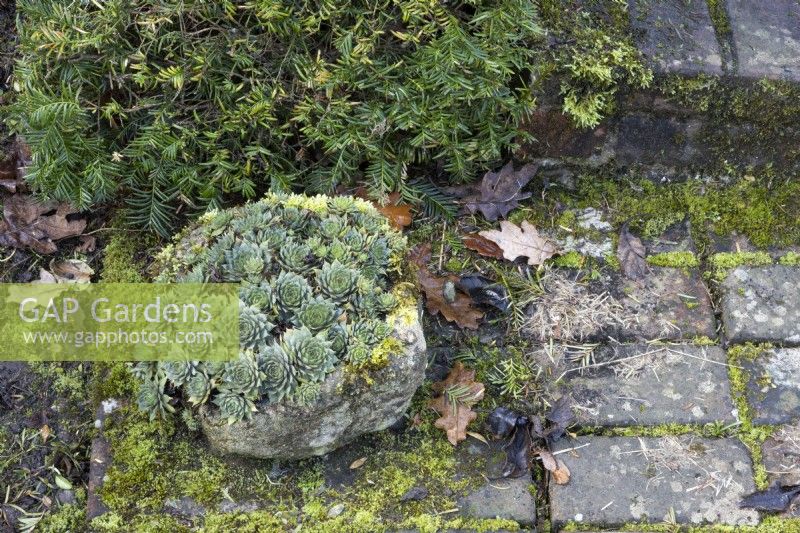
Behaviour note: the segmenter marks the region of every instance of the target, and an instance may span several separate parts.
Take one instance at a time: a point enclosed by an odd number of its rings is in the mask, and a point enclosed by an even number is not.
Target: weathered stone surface
[[[693,74],[701,73],[714,74],[722,74],[722,59],[713,25],[705,2],[687,2],[683,0],[630,0],[631,23],[637,36],[637,43],[641,51],[647,56],[655,71],[662,73]]]
[[[689,339],[701,336],[712,338],[716,337],[716,324],[710,298],[698,269],[685,269],[652,267],[647,277],[642,281],[625,280],[622,289],[623,295],[621,301],[626,310],[627,319],[625,324],[618,333],[619,339],[667,339],[672,340]]]
[[[742,496],[755,490],[750,459],[745,447],[737,439],[703,439],[689,436],[658,438],[616,437],[584,437],[560,444],[559,449],[568,449],[588,443],[585,447],[559,455],[572,473],[567,485],[550,484],[551,518],[554,526],[559,527],[570,521],[609,527],[640,521],[657,523],[665,521],[673,514],[678,523],[690,524],[712,523],[734,525],[758,523],[757,511],[738,509],[738,501]]]
[[[468,517],[480,519],[490,519],[497,518],[513,520],[525,526],[535,525],[536,521],[536,501],[530,490],[532,486],[529,476],[524,476],[519,478],[496,480],[486,484],[467,496],[459,500],[458,505],[461,513]]]
[[[491,441],[489,446],[470,437],[457,451],[460,457],[458,461],[459,469],[457,476],[465,478],[481,478],[486,480],[480,487],[458,499],[457,504],[461,515],[467,518],[486,519],[496,518],[513,520],[524,526],[533,526],[536,522],[536,503],[530,476],[526,475],[515,479],[501,479],[507,456],[501,441]]]
[[[800,425],[795,423],[780,427],[762,444],[762,453],[763,463],[767,472],[770,483],[778,483],[782,485],[795,485],[800,484]],[[782,515],[790,517],[800,517],[800,502],[796,497],[791,503],[789,507]]]
[[[722,318],[727,338],[734,343],[749,341],[764,342],[772,342],[790,345],[800,344],[800,267],[775,265],[760,267],[740,267],[733,270],[722,284]]]
[[[780,348],[766,351],[755,360],[742,362],[749,376],[747,391],[747,399],[753,411],[753,421],[758,424],[774,424],[787,423],[800,416],[800,348]]]
[[[608,347],[595,351],[594,363],[605,365],[586,375],[573,377],[568,380],[570,393],[578,408],[577,414],[582,423],[601,426],[654,425],[669,423],[703,424],[718,421],[734,421],[724,350],[716,346],[673,345],[661,346],[639,344]]]
[[[414,393],[423,381],[427,360],[425,339],[419,321],[406,325],[397,322],[393,335],[405,344],[405,352],[391,356],[386,367],[369,372],[369,383],[364,379],[348,379],[341,365],[323,381],[319,400],[311,406],[301,407],[284,403],[261,405],[252,420],[230,424],[214,409],[204,405],[200,412],[200,420],[211,447],[220,452],[263,458],[298,459],[327,453],[351,441],[362,434],[385,429],[397,421],[407,409]]]
[[[800,484],[800,425],[796,424],[783,426],[776,430],[771,437],[766,440],[762,446],[763,463],[768,474],[770,482],[777,481],[784,485],[795,485]]]
[[[767,2],[754,2],[750,0],[728,0],[728,9],[735,48],[738,60],[738,76],[757,78],[765,77],[789,79],[795,81],[800,81],[800,4],[795,0],[771,0]]]
[[[699,140],[702,124],[700,120],[658,116],[641,113],[633,113],[622,117],[616,125],[616,141],[613,147],[614,158],[617,163],[626,166],[639,165],[684,166],[698,165],[708,161],[709,157],[706,146]]]

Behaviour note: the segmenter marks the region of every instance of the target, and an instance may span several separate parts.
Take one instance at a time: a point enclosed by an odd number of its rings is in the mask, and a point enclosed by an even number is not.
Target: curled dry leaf
[[[367,461],[367,457],[362,457],[358,459],[357,459],[350,464],[349,468],[352,469],[357,469],[364,465]]]
[[[458,276],[450,275],[443,277],[434,276],[429,270],[427,266],[431,258],[430,244],[416,246],[409,255],[409,260],[418,267],[418,283],[421,290],[425,293],[427,309],[434,315],[441,314],[446,320],[456,323],[459,327],[469,329],[477,329],[484,313],[474,306],[472,299],[463,293],[456,291],[446,293],[445,286],[449,283],[454,287],[458,284],[459,280]]]
[[[41,283],[90,283],[94,270],[83,261],[75,259],[69,259],[57,262],[54,260],[50,262],[50,271],[40,269],[40,279],[36,282]]]
[[[510,160],[499,172],[488,171],[482,180],[479,197],[467,199],[465,206],[469,212],[473,214],[480,211],[487,220],[494,221],[500,218],[505,218],[510,211],[518,206],[520,200],[530,197],[530,194],[524,194],[520,191],[534,176],[540,167],[536,164],[528,164],[515,171],[513,164]]]
[[[620,230],[619,240],[617,250],[617,255],[623,274],[628,278],[634,280],[640,280],[646,276],[648,269],[647,263],[645,258],[646,250],[643,244],[639,238],[630,233],[627,222],[625,223]]]
[[[538,266],[557,253],[558,249],[555,244],[540,235],[537,229],[527,221],[523,221],[521,227],[507,221],[500,221],[501,230],[482,230],[479,235],[494,242],[502,249],[504,258],[513,261],[520,257],[528,257],[527,264],[533,266]]]
[[[0,223],[0,245],[4,246],[22,248],[29,248],[39,253],[49,254],[57,251],[56,241],[66,238],[80,235],[86,227],[86,221],[82,219],[70,219],[70,215],[75,215],[76,211],[65,203],[41,203],[30,196],[17,194],[6,199],[4,205],[4,218]]]
[[[776,512],[784,511],[788,508],[792,501],[800,492],[800,485],[793,485],[783,486],[778,483],[773,483],[768,489],[755,492],[743,497],[739,503],[739,508],[750,508],[762,511],[771,511]]]
[[[441,415],[435,422],[435,427],[442,429],[446,432],[449,442],[455,446],[459,442],[467,439],[467,426],[477,418],[477,413],[470,408],[483,397],[485,388],[482,383],[474,381],[476,371],[465,368],[461,362],[457,362],[450,372],[445,380],[433,384],[433,390],[440,395],[430,401],[429,406]]]
[[[502,285],[494,281],[479,274],[463,275],[459,280],[458,286],[461,290],[469,295],[475,303],[492,306],[505,313],[509,310],[509,296],[506,288]]]
[[[552,454],[549,450],[543,449],[537,451],[545,469],[550,472],[555,483],[562,485],[567,484],[570,478],[571,473],[566,465],[563,461]]]
[[[497,259],[503,259],[503,250],[494,242],[476,233],[467,234],[462,237],[462,241],[465,247],[476,252],[485,257],[489,257]]]

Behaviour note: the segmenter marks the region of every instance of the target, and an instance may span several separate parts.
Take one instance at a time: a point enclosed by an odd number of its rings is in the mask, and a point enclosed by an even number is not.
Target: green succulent
[[[398,302],[397,297],[391,293],[384,292],[378,295],[376,305],[378,311],[382,313],[387,314],[397,308]]]
[[[230,391],[243,394],[249,398],[256,397],[261,384],[262,374],[252,351],[242,351],[238,358],[227,363],[221,377],[221,386]]]
[[[363,366],[371,359],[372,349],[367,343],[357,338],[353,338],[348,346],[347,355],[347,361],[352,365],[358,368]]]
[[[184,385],[193,375],[195,371],[195,367],[193,363],[189,361],[170,361],[158,363],[165,377],[177,386]]]
[[[290,397],[290,401],[294,404],[303,407],[307,407],[313,405],[318,400],[321,389],[320,383],[314,382],[305,382],[298,386],[294,392]]]
[[[398,303],[388,291],[392,281],[387,266],[405,250],[405,241],[369,203],[349,197],[304,196],[270,193],[258,202],[204,215],[197,224],[188,228],[158,258],[162,282],[239,282],[239,323],[241,355],[231,362],[203,361],[132,365],[131,370],[143,384],[140,405],[153,414],[171,411],[165,388],[180,389],[193,405],[213,402],[230,422],[249,418],[258,402],[274,403],[286,401],[305,405],[315,402],[321,383],[340,364],[362,366],[371,358],[371,350],[390,333],[385,317]]]
[[[203,372],[207,375],[212,378],[216,376],[221,375],[225,368],[225,362],[221,361],[207,361],[199,364],[198,369],[199,371]]]
[[[327,257],[332,261],[346,262],[350,256],[350,252],[346,245],[342,242],[337,239],[334,239],[328,249],[327,253]]]
[[[310,296],[312,291],[311,287],[304,277],[292,272],[282,271],[275,282],[274,291],[277,306],[286,313],[292,313],[300,309],[302,305]]]
[[[268,317],[257,308],[253,306],[246,305],[243,301],[239,301],[239,331],[240,343],[243,348],[250,349],[254,349],[263,344],[269,343],[272,339],[271,331],[275,326],[270,322]]]
[[[313,267],[313,263],[309,260],[312,255],[312,251],[310,246],[306,244],[301,244],[290,239],[280,247],[278,254],[278,261],[285,270],[301,274],[310,271]]]
[[[300,308],[296,316],[296,325],[308,328],[311,332],[316,333],[326,329],[333,325],[339,314],[334,303],[319,296],[304,302]]]
[[[226,389],[220,389],[212,401],[219,407],[221,416],[227,419],[229,425],[239,421],[252,419],[252,413],[258,411],[253,401],[241,393]]]
[[[259,366],[262,376],[262,389],[269,399],[269,401],[275,403],[292,394],[297,385],[297,381],[293,373],[293,369],[286,354],[279,345],[275,344],[266,348],[260,355]]]
[[[338,260],[331,263],[325,263],[317,273],[317,281],[320,291],[327,297],[336,302],[345,302],[355,290],[358,277],[358,273],[354,270],[343,265]]]
[[[138,381],[155,380],[159,373],[163,374],[163,371],[157,362],[137,362],[129,367],[132,374]]]
[[[197,372],[185,383],[186,391],[189,401],[194,405],[199,405],[205,403],[209,397],[213,388],[213,383],[203,372]]]
[[[167,379],[163,378],[157,380],[148,380],[141,382],[137,398],[137,404],[139,409],[148,413],[151,421],[159,415],[163,417],[167,413],[171,413],[176,410],[169,403],[171,399],[164,391]]]
[[[326,375],[334,369],[337,360],[335,354],[331,348],[331,344],[324,332],[316,335],[306,328],[301,328],[287,331],[281,345],[295,371],[297,378],[304,381],[322,381]]]
[[[345,218],[333,215],[335,216],[330,216],[322,220],[319,227],[320,233],[326,240],[332,241],[341,237],[342,237],[347,230],[347,224]]]
[[[374,346],[383,339],[387,337],[392,330],[385,321],[370,319],[363,319],[351,325],[351,336],[370,346]]]
[[[273,307],[273,298],[272,287],[266,282],[261,282],[257,284],[244,282],[240,288],[239,295],[240,299],[246,304],[264,312],[268,312]]]
[[[328,330],[328,339],[331,343],[331,348],[338,357],[343,357],[347,350],[348,335],[346,326],[337,323]]]

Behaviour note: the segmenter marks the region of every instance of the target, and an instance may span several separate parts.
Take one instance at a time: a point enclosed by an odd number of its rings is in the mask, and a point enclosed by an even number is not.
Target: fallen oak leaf
[[[499,259],[503,259],[503,250],[494,242],[476,233],[471,234],[467,234],[462,237],[462,242],[465,247],[476,252],[481,256]]]
[[[527,264],[531,266],[538,266],[558,252],[556,245],[539,234],[537,229],[527,221],[523,221],[520,227],[508,221],[500,221],[501,230],[484,230],[478,234],[494,242],[502,249],[504,258],[508,260],[513,261],[520,257],[528,257]]]
[[[425,295],[427,309],[434,315],[441,314],[446,320],[456,323],[459,327],[474,330],[478,328],[484,313],[474,306],[472,299],[463,293],[455,291],[446,291],[446,285],[452,284],[453,288],[459,281],[458,276],[452,275],[441,277],[433,275],[429,270],[427,265],[431,258],[430,244],[423,244],[414,248],[409,255],[409,260],[419,268],[417,278],[419,287]]]
[[[509,161],[499,172],[488,171],[484,176],[481,183],[479,198],[469,198],[464,207],[472,214],[480,211],[487,220],[494,221],[500,218],[505,218],[510,211],[518,206],[520,200],[528,198],[531,194],[523,194],[521,190],[534,176],[539,169],[539,164],[527,164],[518,170],[514,170],[513,162]]]
[[[626,277],[633,280],[640,280],[646,276],[648,269],[647,263],[645,258],[646,252],[645,247],[639,238],[630,233],[627,222],[621,227],[617,250],[617,257],[620,263],[621,270]]]
[[[0,245],[21,248],[29,248],[39,253],[49,254],[57,251],[56,241],[66,238],[80,235],[86,227],[86,221],[82,219],[69,220],[68,216],[76,214],[69,204],[48,202],[41,203],[31,196],[17,194],[5,200],[4,207],[4,218],[0,223]]]
[[[476,371],[465,368],[461,362],[457,362],[448,375],[445,380],[433,384],[432,389],[440,395],[429,401],[429,406],[441,415],[434,423],[435,427],[442,429],[446,432],[449,442],[454,446],[467,438],[467,426],[477,418],[477,413],[470,408],[484,396],[485,388],[482,383],[474,381]]]

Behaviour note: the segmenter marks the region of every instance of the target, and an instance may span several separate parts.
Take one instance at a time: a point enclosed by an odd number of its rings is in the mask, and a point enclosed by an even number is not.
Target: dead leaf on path
[[[464,235],[462,241],[465,247],[476,252],[482,256],[499,259],[503,259],[503,251],[496,243],[476,233]]]
[[[79,243],[77,247],[76,245],[75,251],[83,253],[89,253],[95,251],[96,247],[96,238],[92,235],[83,235],[79,237]]]
[[[570,478],[571,473],[565,463],[560,459],[554,456],[549,450],[543,449],[537,451],[542,462],[544,468],[552,474],[553,479],[557,484],[562,485],[567,484]]]
[[[510,211],[519,205],[519,200],[528,198],[531,194],[524,194],[520,191],[534,176],[539,169],[539,164],[527,164],[518,170],[514,170],[513,162],[509,161],[499,172],[488,171],[482,180],[479,197],[470,199],[465,204],[468,211],[473,214],[480,211],[487,220],[494,221],[500,218],[505,218]]]
[[[482,311],[475,307],[471,298],[462,292],[456,291],[453,299],[449,302],[445,294],[445,285],[449,282],[455,286],[459,281],[459,276],[451,275],[443,277],[434,276],[428,269],[428,264],[431,258],[430,244],[416,246],[409,255],[409,260],[418,266],[418,281],[420,289],[425,293],[427,309],[434,315],[440,314],[447,320],[455,323],[460,327],[474,330],[478,328],[480,321],[484,315]]]
[[[441,395],[429,401],[429,406],[441,415],[435,422],[435,427],[442,429],[446,432],[449,442],[455,446],[459,442],[467,439],[467,426],[477,418],[477,413],[471,409],[474,404],[483,398],[485,389],[482,383],[474,381],[476,371],[465,368],[461,362],[457,362],[450,372],[445,380],[433,384],[433,390]]]
[[[33,283],[90,283],[94,270],[83,261],[75,259],[68,259],[60,262],[50,261],[50,272],[44,269],[40,269],[40,279]]]
[[[645,277],[648,269],[645,257],[646,253],[646,249],[639,238],[630,233],[627,222],[625,223],[620,230],[619,240],[617,250],[617,255],[623,274],[628,278],[634,280],[639,280]]]
[[[352,470],[357,469],[361,467],[366,463],[367,459],[367,457],[362,457],[352,462],[349,467]]]
[[[58,251],[55,241],[81,234],[86,226],[86,221],[82,219],[70,219],[70,215],[75,215],[76,211],[67,204],[50,202],[41,203],[31,196],[17,194],[6,199],[4,205],[4,218],[0,223],[0,245],[4,246],[22,248],[29,248],[39,253],[48,254]]]
[[[538,266],[558,252],[556,245],[540,235],[537,229],[527,221],[523,221],[521,227],[507,221],[500,221],[501,230],[481,230],[480,235],[494,242],[502,249],[504,258],[513,261],[520,257],[528,257],[527,265]]]

